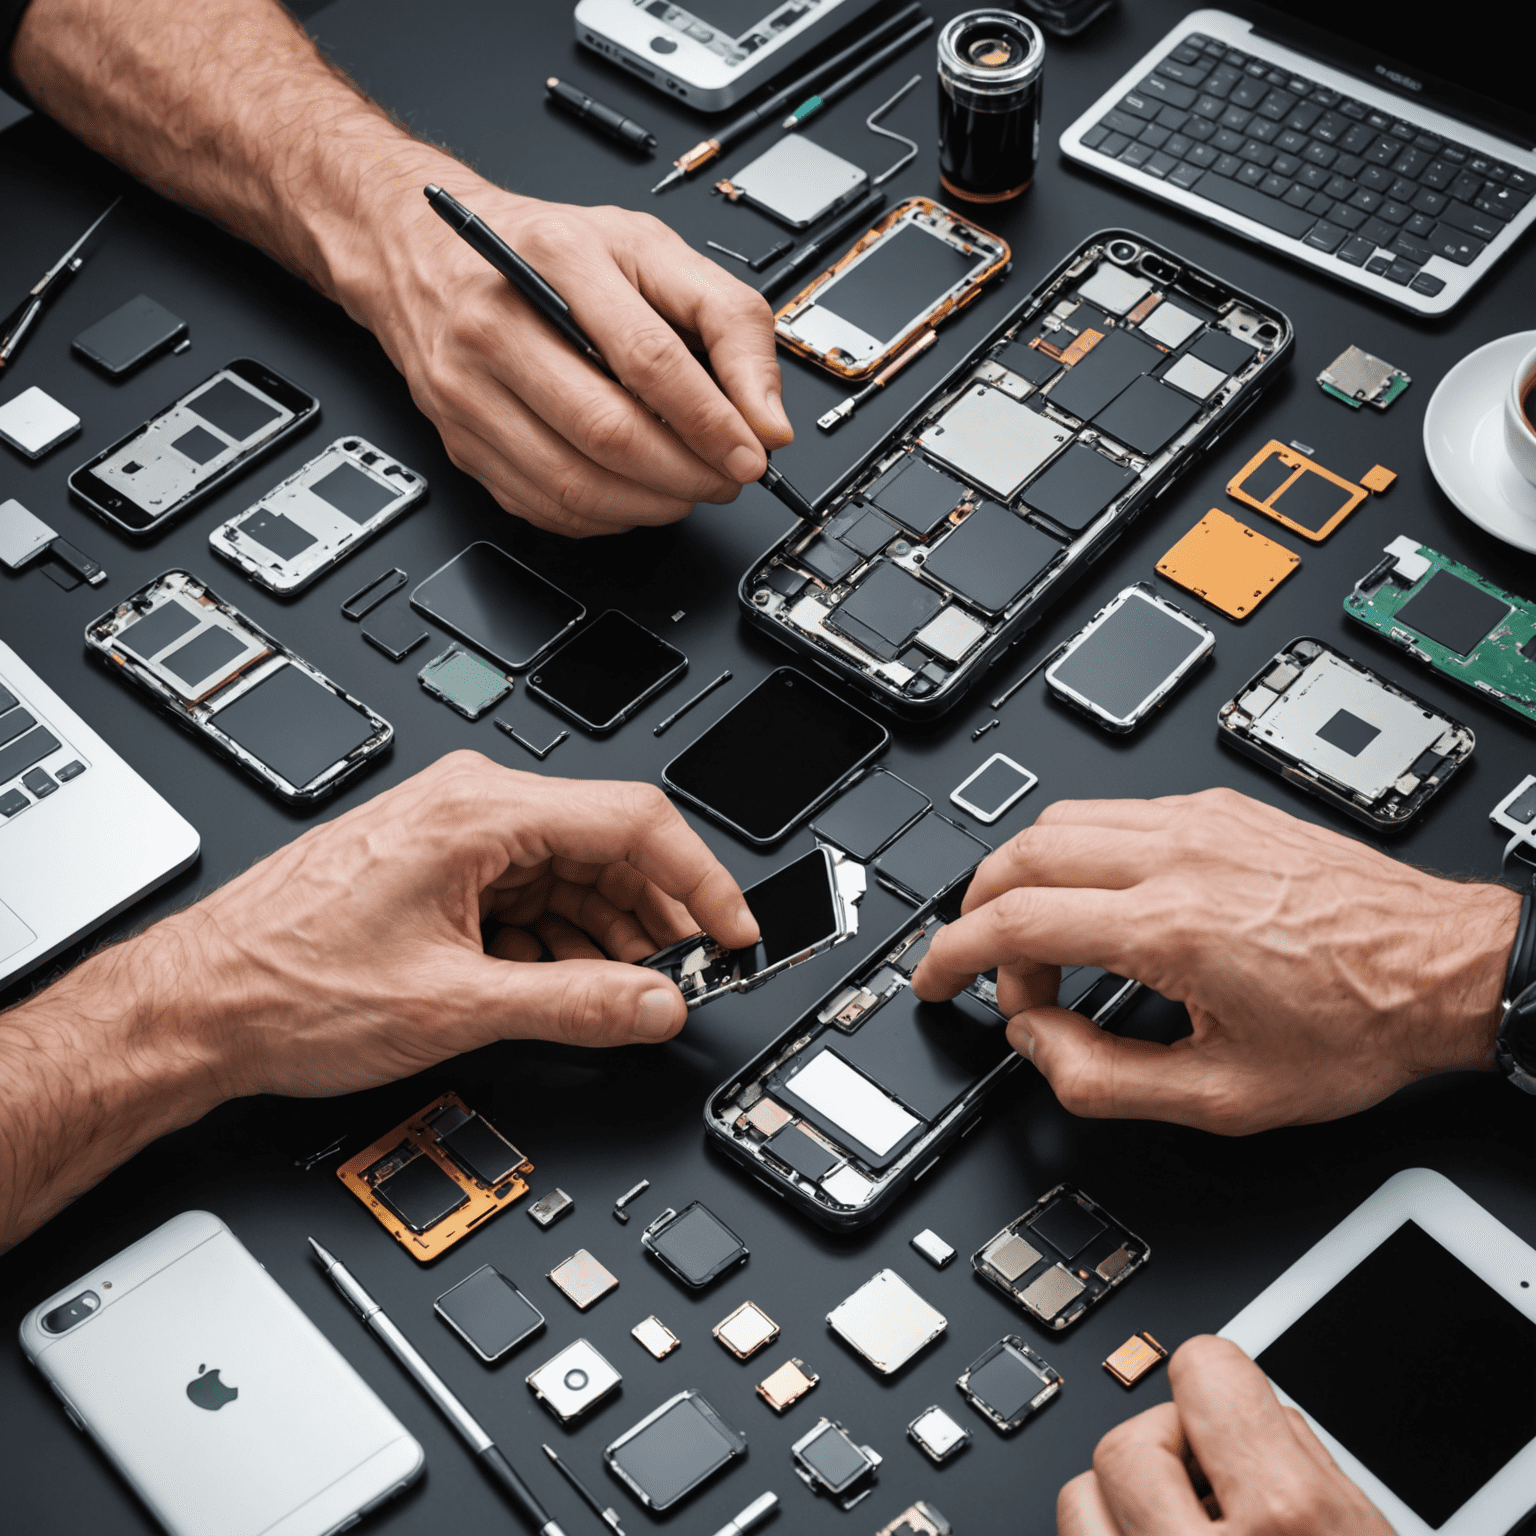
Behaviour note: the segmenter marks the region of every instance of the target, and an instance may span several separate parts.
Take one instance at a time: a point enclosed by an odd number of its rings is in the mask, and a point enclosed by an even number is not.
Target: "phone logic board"
[[[970,1126],[991,1090],[1023,1062],[1008,1045],[993,980],[982,976],[950,1003],[925,1004],[911,990],[911,977],[940,929],[958,916],[966,882],[963,878],[920,912],[879,950],[709,1098],[705,1113],[706,1129],[734,1158],[825,1226],[849,1230],[871,1220]],[[1102,1024],[1134,993],[1136,984],[1089,967],[1064,971],[1059,1000]]]
[[[1386,557],[1345,597],[1345,615],[1377,632],[1440,674],[1495,701],[1525,720],[1536,724],[1536,605],[1491,583],[1465,566],[1404,536],[1386,547]]]
[[[1011,642],[1111,543],[1198,451],[1252,403],[1290,349],[1293,331],[1285,316],[1135,235],[1105,231],[1069,257],[836,488],[814,527],[802,521],[743,575],[738,595],[749,618],[900,715],[929,719],[956,704]]]
[[[406,1120],[337,1170],[338,1178],[419,1263],[434,1259],[528,1192],[526,1177],[534,1165],[487,1121],[449,1091]]]

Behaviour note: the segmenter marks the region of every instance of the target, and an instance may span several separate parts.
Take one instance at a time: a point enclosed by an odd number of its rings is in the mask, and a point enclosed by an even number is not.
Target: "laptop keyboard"
[[[1184,37],[1144,80],[1082,136],[1083,147],[1265,225],[1278,235],[1431,297],[1445,288],[1443,280],[1421,269],[1433,254],[1469,266],[1536,192],[1536,177],[1455,142],[1441,139],[1359,101],[1197,33]]]
[[[63,746],[62,742],[23,705],[0,679],[0,826],[86,771],[84,763],[77,759],[68,762],[51,772],[40,764]]]

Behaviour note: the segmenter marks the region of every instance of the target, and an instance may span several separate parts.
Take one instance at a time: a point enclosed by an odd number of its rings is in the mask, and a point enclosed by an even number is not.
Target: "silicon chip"
[[[476,720],[512,691],[513,684],[508,677],[455,642],[425,665],[419,675],[419,681],[426,691],[469,719]]]
[[[673,1332],[652,1315],[644,1319],[631,1329],[632,1336],[655,1358],[660,1360],[679,1347],[680,1341]]]
[[[1167,1357],[1168,1352],[1148,1333],[1142,1332],[1134,1335],[1107,1357],[1102,1363],[1104,1368],[1126,1387],[1133,1386]]]
[[[550,1271],[547,1277],[581,1310],[585,1310],[618,1285],[618,1279],[586,1250],[581,1249]]]
[[[1028,1286],[1021,1297],[1025,1304],[1047,1319],[1053,1318],[1085,1289],[1083,1281],[1058,1266],[1046,1271]]]
[[[450,1132],[440,1136],[440,1140],[456,1163],[483,1183],[493,1187],[501,1183],[525,1162],[524,1155],[504,1139],[478,1114]]]
[[[805,1371],[803,1360],[792,1359],[785,1362],[757,1384],[756,1392],[780,1415],[813,1388],[819,1382],[819,1375]]]
[[[467,1203],[469,1197],[434,1161],[418,1154],[401,1169],[373,1186],[374,1194],[416,1233],[424,1232]]]
[[[742,1304],[712,1329],[712,1334],[721,1345],[738,1358],[745,1360],[778,1337],[781,1328],[754,1303],[749,1301]]]

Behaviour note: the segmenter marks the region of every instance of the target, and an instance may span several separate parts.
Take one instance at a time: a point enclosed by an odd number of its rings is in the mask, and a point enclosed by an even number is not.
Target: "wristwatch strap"
[[[1525,1092],[1536,1095],[1536,984],[1536,902],[1536,889],[1528,883],[1523,896],[1515,941],[1506,972],[1501,1024],[1496,1044],[1496,1064],[1500,1072]],[[1517,1038],[1522,1046],[1517,1057],[1516,1048]]]
[[[1506,1010],[1536,979],[1536,902],[1532,884],[1527,882],[1522,901],[1515,940],[1507,967],[1503,993],[1503,999]]]

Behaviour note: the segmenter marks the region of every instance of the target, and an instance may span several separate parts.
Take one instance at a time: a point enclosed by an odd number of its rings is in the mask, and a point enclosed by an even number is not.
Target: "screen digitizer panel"
[[[546,661],[529,677],[528,689],[588,731],[599,732],[614,729],[688,667],[683,653],[618,610],[608,610]]]

